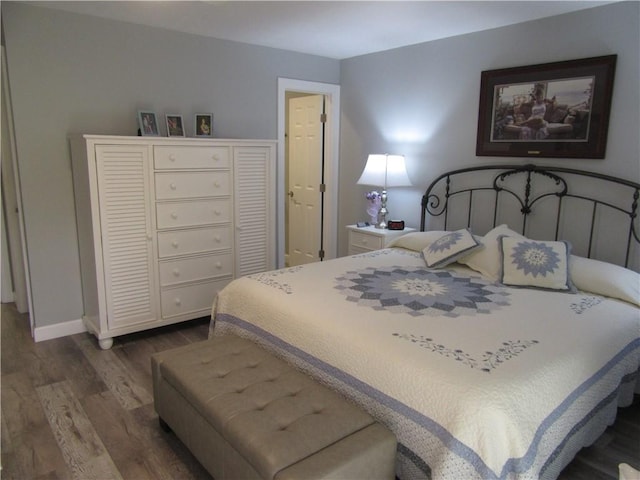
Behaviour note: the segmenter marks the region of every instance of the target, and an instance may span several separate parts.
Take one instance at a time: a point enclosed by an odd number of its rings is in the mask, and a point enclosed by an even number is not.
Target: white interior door
[[[321,116],[323,112],[323,95],[311,95],[291,99],[289,103],[289,160],[288,197],[289,207],[288,236],[289,254],[288,259],[289,267],[318,261],[321,244],[321,198],[320,187],[322,176],[322,144],[323,140]]]

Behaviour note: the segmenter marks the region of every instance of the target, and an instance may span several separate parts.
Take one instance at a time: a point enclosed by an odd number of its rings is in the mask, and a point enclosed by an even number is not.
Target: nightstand
[[[406,228],[403,230],[396,230],[380,229],[373,226],[365,227],[358,227],[355,225],[347,225],[348,235],[348,255],[351,255],[368,252],[384,248],[394,239],[408,233],[416,231],[414,228]]]

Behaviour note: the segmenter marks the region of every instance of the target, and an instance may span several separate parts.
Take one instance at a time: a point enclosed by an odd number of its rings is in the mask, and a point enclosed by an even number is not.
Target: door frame
[[[6,125],[3,124],[2,133],[7,135],[7,141],[9,145],[9,151],[3,151],[3,161],[9,162],[9,168],[4,170],[12,172],[7,178],[3,177],[2,181],[8,183],[9,185],[3,185],[3,192],[11,191],[15,196],[15,200],[18,211],[18,224],[8,221],[4,224],[8,229],[12,229],[11,234],[7,229],[7,236],[14,253],[11,260],[13,269],[20,272],[14,274],[14,287],[16,303],[21,302],[17,307],[20,313],[29,313],[31,335],[35,338],[35,328],[31,287],[31,283],[23,208],[19,166],[17,160],[17,152],[13,122],[13,114],[5,46],[2,46],[0,55],[2,83],[3,110],[7,120]],[[19,231],[19,242],[10,240],[18,237],[16,227]],[[1,268],[7,268],[4,264]]]
[[[277,194],[276,206],[277,210],[277,242],[276,263],[278,269],[284,267],[285,261],[285,240],[286,236],[285,215],[286,182],[285,177],[285,123],[287,104],[285,96],[287,91],[324,95],[326,100],[327,126],[325,133],[325,180],[326,186],[324,216],[324,241],[325,259],[337,258],[338,218],[338,192],[339,158],[340,85],[306,81],[278,77],[278,99],[277,138],[278,142],[276,188]]]

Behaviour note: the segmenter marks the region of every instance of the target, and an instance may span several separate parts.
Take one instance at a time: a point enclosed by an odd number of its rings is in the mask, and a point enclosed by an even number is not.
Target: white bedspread
[[[596,439],[614,416],[617,405],[629,402],[640,364],[640,309],[624,302],[584,293],[571,294],[500,286],[461,265],[441,270],[427,270],[419,253],[397,248],[254,275],[236,280],[219,293],[214,308],[213,334],[236,333],[261,343],[360,403],[395,433],[399,442],[397,473],[402,478],[554,478],[580,447]]]

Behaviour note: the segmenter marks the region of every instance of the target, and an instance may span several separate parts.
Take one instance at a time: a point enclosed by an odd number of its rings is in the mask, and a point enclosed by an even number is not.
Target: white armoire
[[[209,315],[216,293],[234,278],[275,268],[275,172],[276,142],[268,140],[232,140],[189,138],[133,137],[90,135],[71,135],[70,140],[84,307],[84,321],[87,329],[97,336],[101,348],[108,349],[116,336]]]

